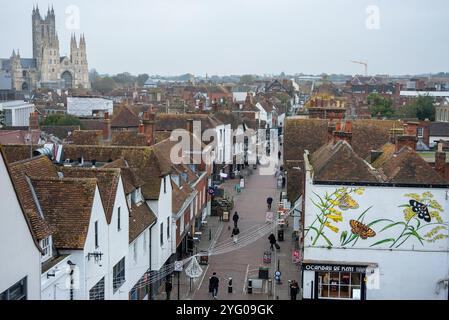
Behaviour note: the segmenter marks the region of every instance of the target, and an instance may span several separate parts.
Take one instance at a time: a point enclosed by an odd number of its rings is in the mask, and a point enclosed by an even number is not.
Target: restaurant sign
[[[302,266],[302,270],[305,271],[331,272],[344,272],[361,273],[365,273],[366,271],[367,266],[344,265],[340,264],[333,264],[311,263],[303,263]]]

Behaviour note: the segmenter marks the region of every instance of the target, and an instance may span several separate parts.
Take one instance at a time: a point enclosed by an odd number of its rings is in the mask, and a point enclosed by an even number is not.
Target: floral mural
[[[320,242],[330,247],[336,246],[336,234],[340,247],[355,246],[358,241],[368,241],[369,247],[375,247],[381,245],[386,245],[390,248],[398,248],[412,239],[417,240],[423,247],[426,242],[431,243],[447,238],[448,226],[442,219],[443,207],[434,198],[432,193],[427,191],[420,195],[415,193],[405,194],[406,202],[398,207],[403,209],[402,220],[396,221],[389,219],[391,215],[370,221],[368,216],[373,206],[362,209],[356,199],[364,196],[365,191],[364,187],[340,187],[330,194],[327,192],[321,196],[314,192],[315,197],[311,200],[315,209],[313,213],[312,223],[305,228],[305,236],[310,236],[312,247]]]

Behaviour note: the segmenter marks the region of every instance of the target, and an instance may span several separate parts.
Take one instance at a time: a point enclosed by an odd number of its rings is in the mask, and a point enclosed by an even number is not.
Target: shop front
[[[366,300],[366,287],[365,280],[367,267],[373,264],[345,264],[321,262],[308,262],[304,261],[302,264],[302,275],[303,299],[328,299],[351,300]]]

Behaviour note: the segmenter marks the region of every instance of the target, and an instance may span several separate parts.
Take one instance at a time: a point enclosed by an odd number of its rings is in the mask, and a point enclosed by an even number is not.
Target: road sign
[[[183,262],[181,261],[175,261],[174,266],[174,271],[178,272],[182,272],[183,270]]]
[[[210,195],[214,195],[215,193],[215,189],[213,187],[209,187],[208,192]]]

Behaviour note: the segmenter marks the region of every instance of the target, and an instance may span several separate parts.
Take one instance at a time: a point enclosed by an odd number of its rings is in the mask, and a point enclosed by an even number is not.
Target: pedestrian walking
[[[170,300],[170,297],[172,289],[172,283],[168,280],[166,280],[165,284],[166,300]]]
[[[267,203],[268,209],[271,209],[272,204],[273,200],[273,199],[272,197],[268,197],[266,201]]]
[[[231,235],[235,244],[236,244],[238,240],[238,236],[240,232],[238,228],[236,227],[234,227],[232,231],[232,235]]]
[[[278,160],[282,159],[281,158],[281,151],[278,151]]]
[[[286,179],[284,175],[282,178],[282,188],[285,188],[286,183]]]
[[[234,227],[237,228],[238,224],[239,216],[236,210],[232,218],[234,222]]]
[[[296,300],[297,295],[299,290],[299,286],[296,280],[292,280],[290,284],[290,292],[291,300]]]
[[[209,278],[209,291],[212,295],[213,300],[214,299],[217,299],[218,290],[219,286],[219,279],[216,275],[216,272],[213,272],[213,276]]]
[[[277,243],[275,235],[272,232],[268,238],[270,243],[270,249],[273,250],[274,245]]]

